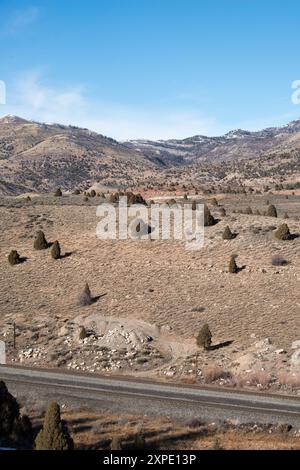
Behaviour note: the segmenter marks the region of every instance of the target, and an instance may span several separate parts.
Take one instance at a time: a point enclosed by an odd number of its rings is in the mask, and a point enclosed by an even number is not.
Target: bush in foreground
[[[68,432],[64,424],[61,419],[60,412],[60,407],[56,402],[52,402],[48,407],[45,416],[44,420],[43,427],[38,434],[35,441],[36,445],[36,450],[71,450],[74,446],[73,441]]]

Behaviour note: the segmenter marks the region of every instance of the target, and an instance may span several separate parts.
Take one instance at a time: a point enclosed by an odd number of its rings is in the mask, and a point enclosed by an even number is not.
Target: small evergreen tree
[[[231,231],[229,227],[230,226],[226,226],[226,227],[222,235],[222,238],[225,240],[230,240],[235,238],[235,236]]]
[[[43,427],[38,434],[35,441],[36,445],[36,450],[71,450],[74,446],[73,441],[61,420],[60,411],[60,407],[56,402],[52,402],[48,407],[45,416],[44,420]]]
[[[233,254],[230,259],[229,266],[229,273],[237,273],[238,271],[238,267],[235,260],[235,256]]]
[[[45,236],[44,232],[40,230],[40,231],[37,232],[36,237],[34,243],[34,249],[39,250],[47,249],[49,246],[49,245],[45,237]]]
[[[62,196],[62,192],[60,188],[59,188],[55,191],[54,196],[57,197],[61,197]]]
[[[53,244],[51,250],[51,254],[52,258],[56,260],[61,258],[61,251],[59,242],[56,240]]]
[[[79,339],[82,340],[86,338],[87,336],[87,332],[84,326],[83,325],[80,329],[79,334]]]
[[[110,450],[116,451],[118,450],[122,450],[122,442],[120,437],[116,436],[114,436],[111,441],[110,448]]]
[[[210,330],[208,324],[204,324],[202,328],[200,330],[196,339],[197,346],[200,348],[204,348],[202,349],[207,350],[210,348],[212,340],[212,335]]]
[[[88,283],[86,283],[83,292],[80,294],[79,299],[79,305],[82,306],[87,306],[92,304],[93,303],[93,299],[91,293]]]
[[[248,215],[252,215],[253,213],[252,209],[249,205],[245,210],[245,214]]]
[[[269,205],[267,211],[267,216],[272,217],[277,217],[277,211],[274,205]]]
[[[96,197],[96,191],[95,190],[91,190],[90,195],[92,198]]]
[[[16,250],[12,250],[9,254],[8,256],[8,260],[10,264],[10,265],[14,266],[12,265],[20,264],[21,262],[20,256],[18,252]]]
[[[279,240],[289,240],[291,237],[290,231],[288,225],[285,223],[281,225],[278,228],[274,233],[275,238],[276,238]]]
[[[197,204],[195,200],[193,200],[192,203],[192,209],[194,212],[197,208]]]
[[[215,220],[206,204],[204,204],[204,225],[205,227],[214,225],[215,224]]]

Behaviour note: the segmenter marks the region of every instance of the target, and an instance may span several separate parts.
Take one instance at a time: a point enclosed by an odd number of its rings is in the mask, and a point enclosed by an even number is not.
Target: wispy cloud
[[[9,94],[6,106],[1,107],[2,114],[14,114],[29,119],[45,122],[53,122],[80,126],[122,140],[141,138],[154,139],[182,138],[197,134],[211,135],[217,133],[221,133],[226,129],[221,128],[212,116],[205,116],[200,112],[182,108],[174,108],[167,110],[139,108],[134,108],[129,106],[92,100],[87,95],[85,87],[79,84],[60,88],[46,85],[40,70],[35,70],[24,74],[15,81]]]
[[[38,19],[40,12],[38,8],[34,6],[32,6],[25,9],[14,11],[4,27],[2,31],[6,34],[15,34],[22,30],[33,23]]]

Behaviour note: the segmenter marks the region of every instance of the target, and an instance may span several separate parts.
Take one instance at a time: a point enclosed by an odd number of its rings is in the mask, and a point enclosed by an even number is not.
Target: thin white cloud
[[[87,98],[84,87],[80,85],[68,87],[61,89],[45,85],[40,71],[34,71],[25,74],[16,80],[8,97],[6,105],[0,108],[1,114],[12,114],[42,122],[54,122],[69,125],[69,124],[87,128],[102,134],[121,140],[136,139],[140,138],[153,139],[183,138],[198,134],[211,135],[222,132],[226,129],[221,128],[213,117],[203,115],[199,112],[184,109],[168,110],[162,111],[158,109],[141,109],[109,103],[97,102]]]
[[[8,21],[6,25],[3,29],[4,34],[15,34],[24,28],[30,25],[35,22],[38,18],[40,13],[37,7],[32,6],[22,10],[17,10],[13,12],[11,17]]]

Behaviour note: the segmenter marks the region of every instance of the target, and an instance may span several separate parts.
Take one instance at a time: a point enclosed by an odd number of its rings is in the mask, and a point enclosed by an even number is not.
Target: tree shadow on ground
[[[233,342],[233,340],[230,340],[223,342],[213,345],[212,344],[209,348],[209,350],[213,351],[211,350],[216,350],[220,349],[224,347],[230,346]]]
[[[62,259],[72,256],[73,252],[65,252],[64,254],[59,257]]]

